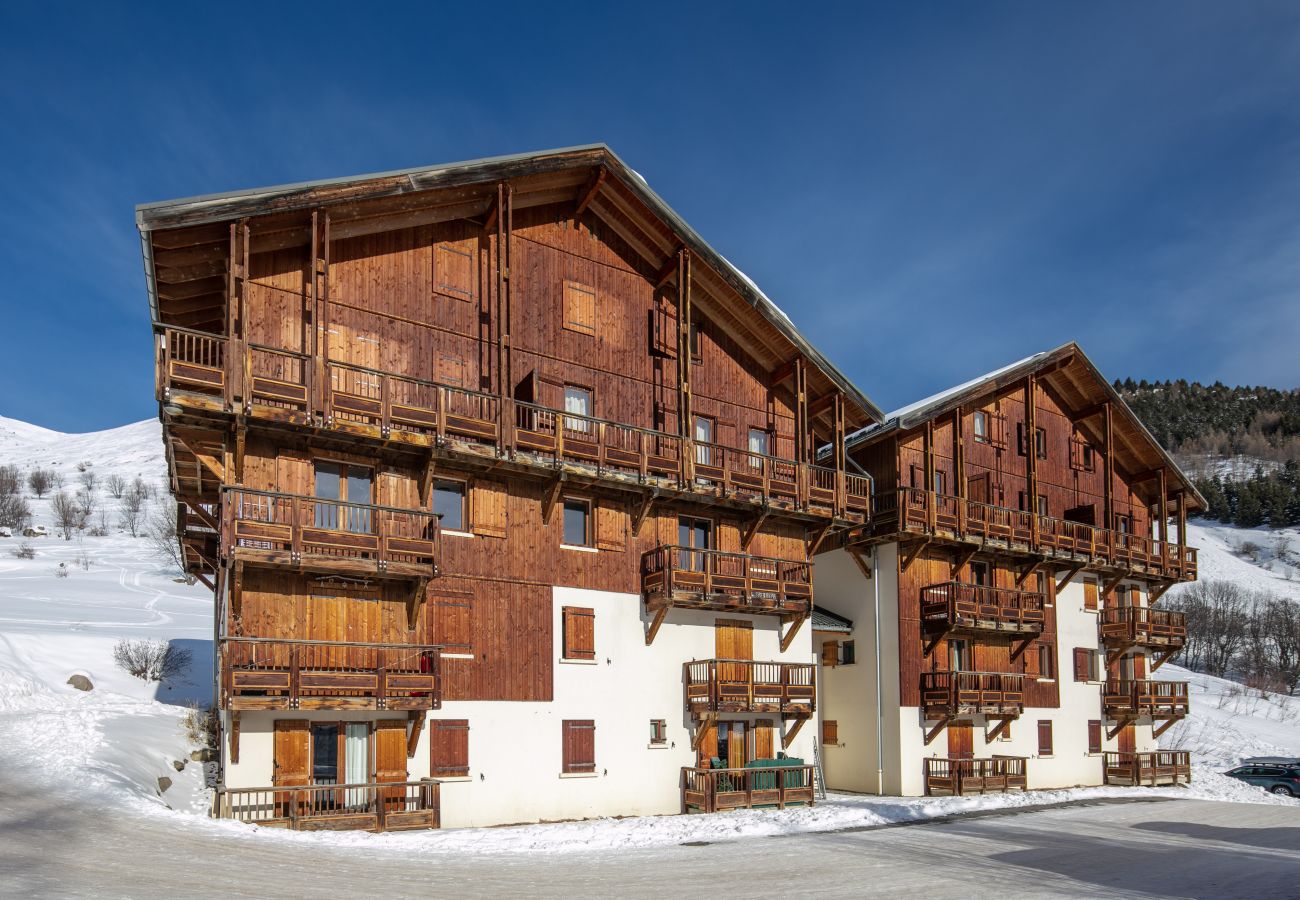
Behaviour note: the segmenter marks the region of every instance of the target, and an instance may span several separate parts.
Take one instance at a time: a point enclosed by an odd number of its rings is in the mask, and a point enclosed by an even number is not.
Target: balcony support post
[[[900,572],[906,573],[912,564],[929,545],[931,542],[931,538],[925,538],[914,543],[910,549],[906,551],[901,563]]]
[[[974,555],[982,548],[977,545],[971,547],[962,549],[954,555],[951,567],[950,577],[955,580],[959,577],[960,571],[972,560]]]
[[[1025,381],[1024,448],[1026,456],[1026,477],[1027,509],[1030,515],[1031,531],[1031,547],[1036,551],[1039,546],[1039,532],[1040,528],[1037,483],[1037,436],[1035,400],[1036,395],[1034,374],[1029,374]]]
[[[1112,439],[1112,408],[1110,402],[1106,401],[1103,405],[1103,514],[1104,518],[1103,527],[1107,529],[1114,529]]]
[[[741,546],[742,552],[748,552],[751,543],[763,524],[772,512],[765,502],[759,514],[746,526],[742,535]]]
[[[408,717],[411,723],[407,742],[407,755],[408,759],[413,759],[418,745],[419,739],[425,723],[425,712],[421,710],[413,710],[409,712]]]
[[[1151,662],[1151,672],[1155,671],[1166,662],[1173,658],[1183,648],[1179,647],[1174,647],[1165,650]]]
[[[1057,592],[1061,592],[1084,567],[1084,563],[1078,563],[1067,570],[1066,574],[1062,578],[1058,579],[1056,587]]]
[[[654,488],[643,495],[640,505],[634,512],[632,516],[631,529],[633,538],[639,537],[642,525],[646,520],[655,500],[660,496],[659,488]]]
[[[783,749],[787,749],[792,745],[798,734],[802,729],[809,717],[800,717],[795,719],[792,726],[783,735],[782,743]]]
[[[789,624],[786,633],[780,638],[780,644],[782,652],[787,651],[808,615],[804,614],[800,614],[793,617]]]
[[[950,717],[942,717],[926,734],[924,740],[924,745],[929,745],[938,735],[942,731],[947,727],[950,721]]]
[[[954,497],[958,498],[957,509],[957,533],[959,537],[964,535],[966,531],[967,509],[967,488],[965,474],[965,449],[963,427],[963,409],[959,405],[953,412],[952,450],[954,471],[952,488]]]
[[[647,631],[645,638],[645,645],[651,646],[666,616],[668,610],[668,606],[665,602],[655,613]]]
[[[1043,560],[1036,560],[1023,567],[1017,575],[1016,580],[1016,586],[1018,589],[1023,587],[1024,584],[1033,573],[1037,571],[1042,564]]]

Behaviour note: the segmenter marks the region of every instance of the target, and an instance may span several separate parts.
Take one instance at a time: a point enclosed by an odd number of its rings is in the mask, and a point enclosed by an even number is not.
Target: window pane
[[[563,540],[565,544],[577,546],[586,546],[588,542],[588,529],[589,509],[587,504],[583,501],[565,500],[564,505],[563,528]]]
[[[338,501],[341,497],[341,482],[340,467],[334,463],[317,462],[315,469],[315,496],[322,499]],[[317,503],[315,507],[315,527],[335,530],[340,527],[339,518],[339,507],[331,503]]]
[[[312,771],[312,781],[316,784],[338,784],[338,727],[333,724],[312,726],[312,744],[313,748]]]
[[[571,386],[566,386],[564,392],[564,411],[578,415],[587,416],[592,416],[592,397],[591,392],[583,388]],[[589,428],[590,423],[580,419],[566,418],[565,427],[570,430],[585,431]]]
[[[372,502],[372,482],[371,469],[353,466],[348,468],[346,486],[346,499],[351,503],[368,504]],[[371,510],[349,506],[347,510],[347,530],[357,533],[366,533],[371,531]]]
[[[441,516],[440,525],[442,529],[457,531],[465,530],[464,514],[465,486],[463,482],[451,481],[437,481],[434,489],[433,512]]]
[[[749,432],[749,444],[748,448],[751,453],[756,453],[766,455],[770,455],[770,435],[766,430],[751,428]]]

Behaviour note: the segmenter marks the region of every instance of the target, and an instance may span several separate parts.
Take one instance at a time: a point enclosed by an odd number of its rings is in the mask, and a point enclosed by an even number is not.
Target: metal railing
[[[440,828],[440,785],[436,780],[318,785],[296,785],[249,788],[219,788],[214,798],[215,816],[253,824],[305,830],[348,828],[381,831]]]
[[[682,767],[683,805],[687,811],[714,812],[725,809],[768,807],[784,808],[792,804],[814,806],[814,765],[792,765],[767,767],[714,769],[691,767]]]
[[[709,659],[688,662],[683,665],[687,708],[695,712],[770,712],[811,714],[815,709],[815,666],[805,663],[785,663],[732,659]]]
[[[1038,633],[1043,630],[1045,619],[1044,613],[1045,597],[1040,593],[951,581],[928,586],[921,589],[920,613],[923,627],[930,631],[965,628],[1022,633]]]
[[[1027,790],[1027,757],[995,756],[991,758],[925,758],[924,771],[926,793],[932,795],[950,795],[983,794],[993,792],[1006,792],[1013,789]]]
[[[707,608],[733,608],[751,612],[806,613],[811,610],[812,592],[811,563],[666,544],[642,554],[641,570],[643,597],[648,601],[663,601],[671,604]]]

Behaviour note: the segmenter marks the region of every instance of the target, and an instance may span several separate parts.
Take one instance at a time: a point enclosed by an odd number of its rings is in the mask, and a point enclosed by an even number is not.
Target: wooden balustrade
[[[991,758],[925,758],[924,763],[924,775],[926,794],[937,796],[949,795],[953,796],[983,794],[995,792],[1005,793],[1011,790],[1027,790],[1027,757],[995,756]]]
[[[865,521],[873,503],[870,477],[719,444],[691,442],[679,435],[564,411],[483,392],[326,359],[323,378],[316,377],[317,360],[306,354],[168,326],[160,331],[157,375],[160,399],[242,410],[253,416],[317,425],[344,432],[442,443],[448,438],[489,445],[501,454],[554,467],[561,463],[593,467],[598,474],[675,482],[678,487],[830,517]]]
[[[923,628],[929,632],[957,630],[987,631],[1020,634],[1037,634],[1043,631],[1045,598],[1041,593],[952,581],[923,587],[921,591],[920,614]]]
[[[1181,750],[1158,750],[1147,752],[1107,752],[1103,753],[1104,779],[1106,784],[1127,785],[1162,785],[1190,783],[1192,776],[1190,752]]]
[[[643,553],[641,566],[642,594],[650,609],[671,606],[755,613],[807,615],[812,609],[812,590],[811,563],[713,550],[704,550],[675,545],[665,545]]]
[[[1103,709],[1108,716],[1132,717],[1145,715],[1162,718],[1176,718],[1187,715],[1189,704],[1188,682],[1180,681],[1159,681],[1147,679],[1128,680],[1116,679],[1106,681],[1103,692]]]
[[[436,574],[436,556],[439,532],[437,516],[428,512],[234,487],[222,488],[222,552],[255,563],[292,566],[319,571],[368,574],[405,578],[430,578]]]
[[[1020,715],[1024,706],[1024,676],[1020,674],[958,671],[922,672],[921,679],[921,701],[927,716],[940,717],[965,713],[988,713],[996,715]]]
[[[343,830],[398,831],[440,827],[440,784],[433,780],[416,781],[301,785],[246,788],[218,788],[214,800],[215,816],[252,824],[301,830]]]
[[[440,647],[436,645],[344,642],[232,637],[220,640],[218,649],[223,709],[363,709],[424,710],[440,708]]]
[[[713,769],[690,767],[682,768],[683,807],[686,811],[713,812],[729,809],[769,807],[784,808],[790,805],[814,806],[814,768],[811,764],[746,768]]]
[[[683,665],[687,708],[694,714],[705,712],[776,712],[785,715],[810,715],[815,709],[815,666],[804,663],[785,663],[730,659],[694,660]]]
[[[1184,646],[1187,634],[1185,613],[1176,611],[1134,606],[1117,606],[1101,609],[1099,625],[1102,640],[1113,645],[1134,645],[1174,649]]]
[[[897,527],[900,531],[913,532],[981,543],[989,542],[1128,570],[1139,571],[1185,580],[1195,580],[1197,573],[1196,549],[1143,536],[953,497],[918,488],[899,488],[896,498],[878,496],[874,515],[881,528]]]

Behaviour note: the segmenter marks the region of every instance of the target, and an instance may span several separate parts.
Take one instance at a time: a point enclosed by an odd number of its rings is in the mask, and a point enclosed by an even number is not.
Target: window
[[[854,641],[848,640],[840,642],[839,647],[839,665],[850,665],[856,663]]]
[[[1027,668],[1032,669],[1029,673],[1044,679],[1051,679],[1055,677],[1055,668],[1054,645],[1050,643],[1036,643],[1031,649],[1026,661]]]
[[[991,585],[991,578],[990,567],[987,562],[979,561],[974,561],[970,563],[970,576],[973,584],[981,586],[986,586]]]
[[[841,665],[850,665],[856,663],[855,648],[853,640],[841,641],[830,640],[823,642],[821,652],[821,662],[824,667],[833,667]]]
[[[564,281],[563,325],[565,329],[589,335],[595,335],[596,292],[593,288],[571,281]]]
[[[314,495],[322,501],[315,504],[315,526],[319,528],[357,533],[369,533],[372,529],[370,508],[348,504],[371,504],[373,500],[372,490],[373,476],[372,470],[366,467],[323,461],[315,463]]]
[[[1094,754],[1101,753],[1103,748],[1102,737],[1102,722],[1098,720],[1090,720],[1088,723],[1088,752]]]
[[[1099,681],[1098,664],[1098,651],[1084,648],[1075,648],[1074,653],[1074,680],[1079,682]]]
[[[948,640],[949,652],[949,671],[970,671],[971,650],[970,646],[965,640]]]
[[[1051,756],[1053,753],[1053,737],[1052,722],[1049,720],[1040,720],[1037,725],[1038,743],[1038,756]]]
[[[592,416],[593,404],[593,395],[589,389],[572,385],[564,385],[564,412],[586,417]],[[591,429],[591,423],[585,420],[566,416],[564,420],[565,430],[585,433]]]
[[[562,607],[563,633],[562,657],[566,659],[581,660],[595,660],[594,639],[594,608]]]
[[[468,738],[469,728],[468,719],[456,720],[430,720],[430,773],[433,778],[468,777],[469,773],[468,752]]]
[[[667,742],[666,733],[666,720],[660,719],[652,719],[650,722],[650,744],[655,745],[665,744]]]
[[[1090,472],[1095,470],[1095,464],[1094,451],[1091,445],[1085,444],[1082,447],[1082,461],[1084,469]]]
[[[595,773],[594,748],[594,739],[595,727],[594,720],[562,720],[562,772],[566,774]]]
[[[1039,427],[1035,429],[1035,451],[1037,459],[1047,460],[1047,436],[1045,428]]]
[[[1049,509],[1047,495],[1037,495],[1037,512],[1039,516],[1049,516],[1048,508]]]
[[[749,428],[748,443],[748,449],[750,453],[761,454],[765,456],[771,456],[771,437],[770,432],[764,429],[754,428]],[[760,461],[753,461],[757,463]]]
[[[979,410],[973,413],[972,422],[972,427],[974,438],[977,442],[984,443],[989,443],[989,425],[987,412]]]
[[[679,566],[686,571],[705,572],[707,555],[699,551],[713,550],[713,523],[707,519],[685,516],[679,516],[679,535],[678,542],[681,548]]]
[[[822,725],[822,742],[824,746],[838,745],[838,724],[836,720],[823,720]]]
[[[565,498],[563,502],[563,544],[571,546],[585,547],[591,545],[591,530],[590,526],[591,508],[589,501],[571,498]]]
[[[702,362],[702,357],[700,339],[701,325],[696,321],[692,320],[689,324],[689,351],[693,362]]]
[[[696,462],[705,465],[713,465],[713,447],[703,445],[711,445],[714,441],[715,428],[713,419],[703,416],[695,415],[693,426],[693,439],[697,443],[696,452]]]
[[[440,526],[443,530],[458,531],[465,531],[467,526],[466,507],[466,483],[459,481],[439,479],[435,481],[433,493],[433,512],[440,516]]]
[[[943,496],[947,496],[946,483],[946,473],[937,469],[934,473],[934,492],[939,495]]]

